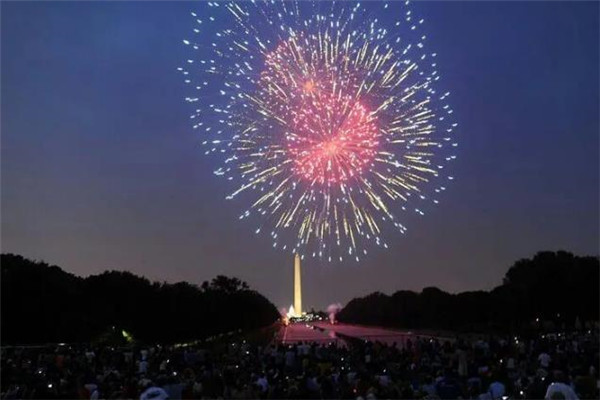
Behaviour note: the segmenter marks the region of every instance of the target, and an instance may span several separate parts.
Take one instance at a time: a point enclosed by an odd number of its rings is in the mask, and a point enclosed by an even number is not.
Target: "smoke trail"
[[[331,324],[333,324],[336,322],[335,315],[344,307],[339,303],[333,303],[335,304],[331,304],[327,307],[327,311],[329,315],[329,319]]]

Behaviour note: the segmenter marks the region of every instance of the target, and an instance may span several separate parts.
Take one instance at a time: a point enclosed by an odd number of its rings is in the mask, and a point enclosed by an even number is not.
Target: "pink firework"
[[[193,126],[205,134],[206,153],[223,153],[226,160],[214,173],[236,183],[236,188],[227,198],[241,196],[251,204],[238,218],[243,219],[253,214],[264,220],[255,233],[268,230],[273,239],[273,246],[304,255],[343,260],[345,256],[355,259],[367,254],[366,242],[385,247],[386,226],[393,226],[404,234],[406,213],[424,214],[417,202],[438,202],[437,197],[445,188],[444,179],[452,180],[444,165],[456,157],[447,152],[457,146],[453,136],[457,125],[452,119],[453,110],[446,100],[450,93],[439,90],[436,53],[425,51],[426,36],[421,27],[423,20],[416,18],[408,8],[408,3],[300,1],[257,2],[208,2],[216,17],[193,14],[197,24],[193,40],[185,39],[184,43],[199,52],[200,58],[188,60],[189,68],[179,68],[196,92],[186,100],[194,105]]]
[[[379,134],[375,119],[370,117],[370,112],[365,106],[346,95],[336,96],[330,93],[322,93],[317,89],[313,89],[314,93],[306,98],[293,113],[293,129],[287,142],[287,147],[290,157],[294,162],[293,171],[307,181],[316,182],[322,185],[329,185],[345,181],[361,173],[372,161],[379,143]]]
[[[280,42],[275,51],[266,55],[266,68],[262,75],[261,81],[265,89],[265,96],[271,107],[278,110],[279,115],[289,122],[286,131],[287,155],[293,162],[293,172],[302,179],[314,184],[331,186],[343,182],[360,175],[371,163],[376,153],[380,138],[376,117],[363,101],[356,97],[355,92],[360,82],[355,72],[342,68],[327,68],[327,60],[312,52],[311,41],[307,41],[305,46],[298,46],[295,40]],[[298,62],[299,58],[308,62]]]

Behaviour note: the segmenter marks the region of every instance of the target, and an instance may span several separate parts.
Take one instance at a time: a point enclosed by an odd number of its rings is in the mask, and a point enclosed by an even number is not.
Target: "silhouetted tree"
[[[481,330],[507,331],[525,329],[537,318],[541,320],[552,320],[561,325],[574,326],[576,319],[597,321],[599,317],[599,297],[600,263],[598,257],[579,257],[567,252],[539,252],[531,259],[518,260],[507,272],[502,284],[489,292],[481,291],[450,294],[433,287],[423,289],[421,293],[400,291],[391,296],[377,292],[362,298],[352,299],[338,315],[339,321],[409,328],[424,328],[466,330],[472,331]]]
[[[221,291],[225,293],[232,293],[243,290],[248,290],[249,288],[246,282],[244,282],[237,278],[230,278],[222,275],[218,275],[217,277],[212,280],[209,285],[206,281],[203,283],[202,287],[204,291],[210,290]]]
[[[246,283],[236,278],[218,276],[209,283],[205,282],[201,288],[186,282],[172,284],[153,282],[128,272],[110,271],[84,279],[65,272],[58,267],[28,260],[19,255],[3,254],[1,258],[2,281],[1,286],[2,303],[1,324],[2,344],[87,341],[101,337],[105,338],[124,330],[132,334],[136,340],[152,342],[171,342],[202,338],[215,334],[238,329],[252,329],[271,324],[280,317],[278,311],[265,297],[250,289]]]

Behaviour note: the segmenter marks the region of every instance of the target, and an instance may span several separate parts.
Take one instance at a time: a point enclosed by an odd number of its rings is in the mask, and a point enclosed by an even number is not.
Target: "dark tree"
[[[219,276],[201,287],[185,282],[170,284],[153,282],[128,272],[110,271],[83,279],[41,262],[34,262],[17,255],[3,254],[1,258],[2,281],[1,286],[2,303],[1,324],[2,344],[16,344],[58,342],[85,342],[125,331],[131,333],[136,340],[165,343],[203,338],[212,335],[239,329],[253,329],[271,324],[279,318],[279,313],[274,305],[239,279]]]
[[[540,252],[531,259],[518,260],[507,272],[502,284],[489,292],[481,291],[450,294],[433,287],[423,289],[421,293],[400,291],[391,296],[376,293],[350,301],[338,315],[339,321],[408,328],[447,329],[473,331],[510,331],[528,329],[536,319],[550,321],[561,326],[574,326],[577,318],[581,321],[599,321],[600,263],[598,257],[579,257],[567,252]]]

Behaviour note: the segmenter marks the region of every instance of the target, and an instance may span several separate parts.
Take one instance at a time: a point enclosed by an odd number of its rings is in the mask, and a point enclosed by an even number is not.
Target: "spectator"
[[[551,359],[550,355],[545,352],[542,352],[538,357],[539,362],[541,367],[545,369],[548,369],[550,365]]]
[[[547,389],[544,399],[551,399],[574,400],[578,400],[578,397],[570,386],[566,383],[566,379],[564,375],[560,370],[555,373],[555,381],[550,384]]]

